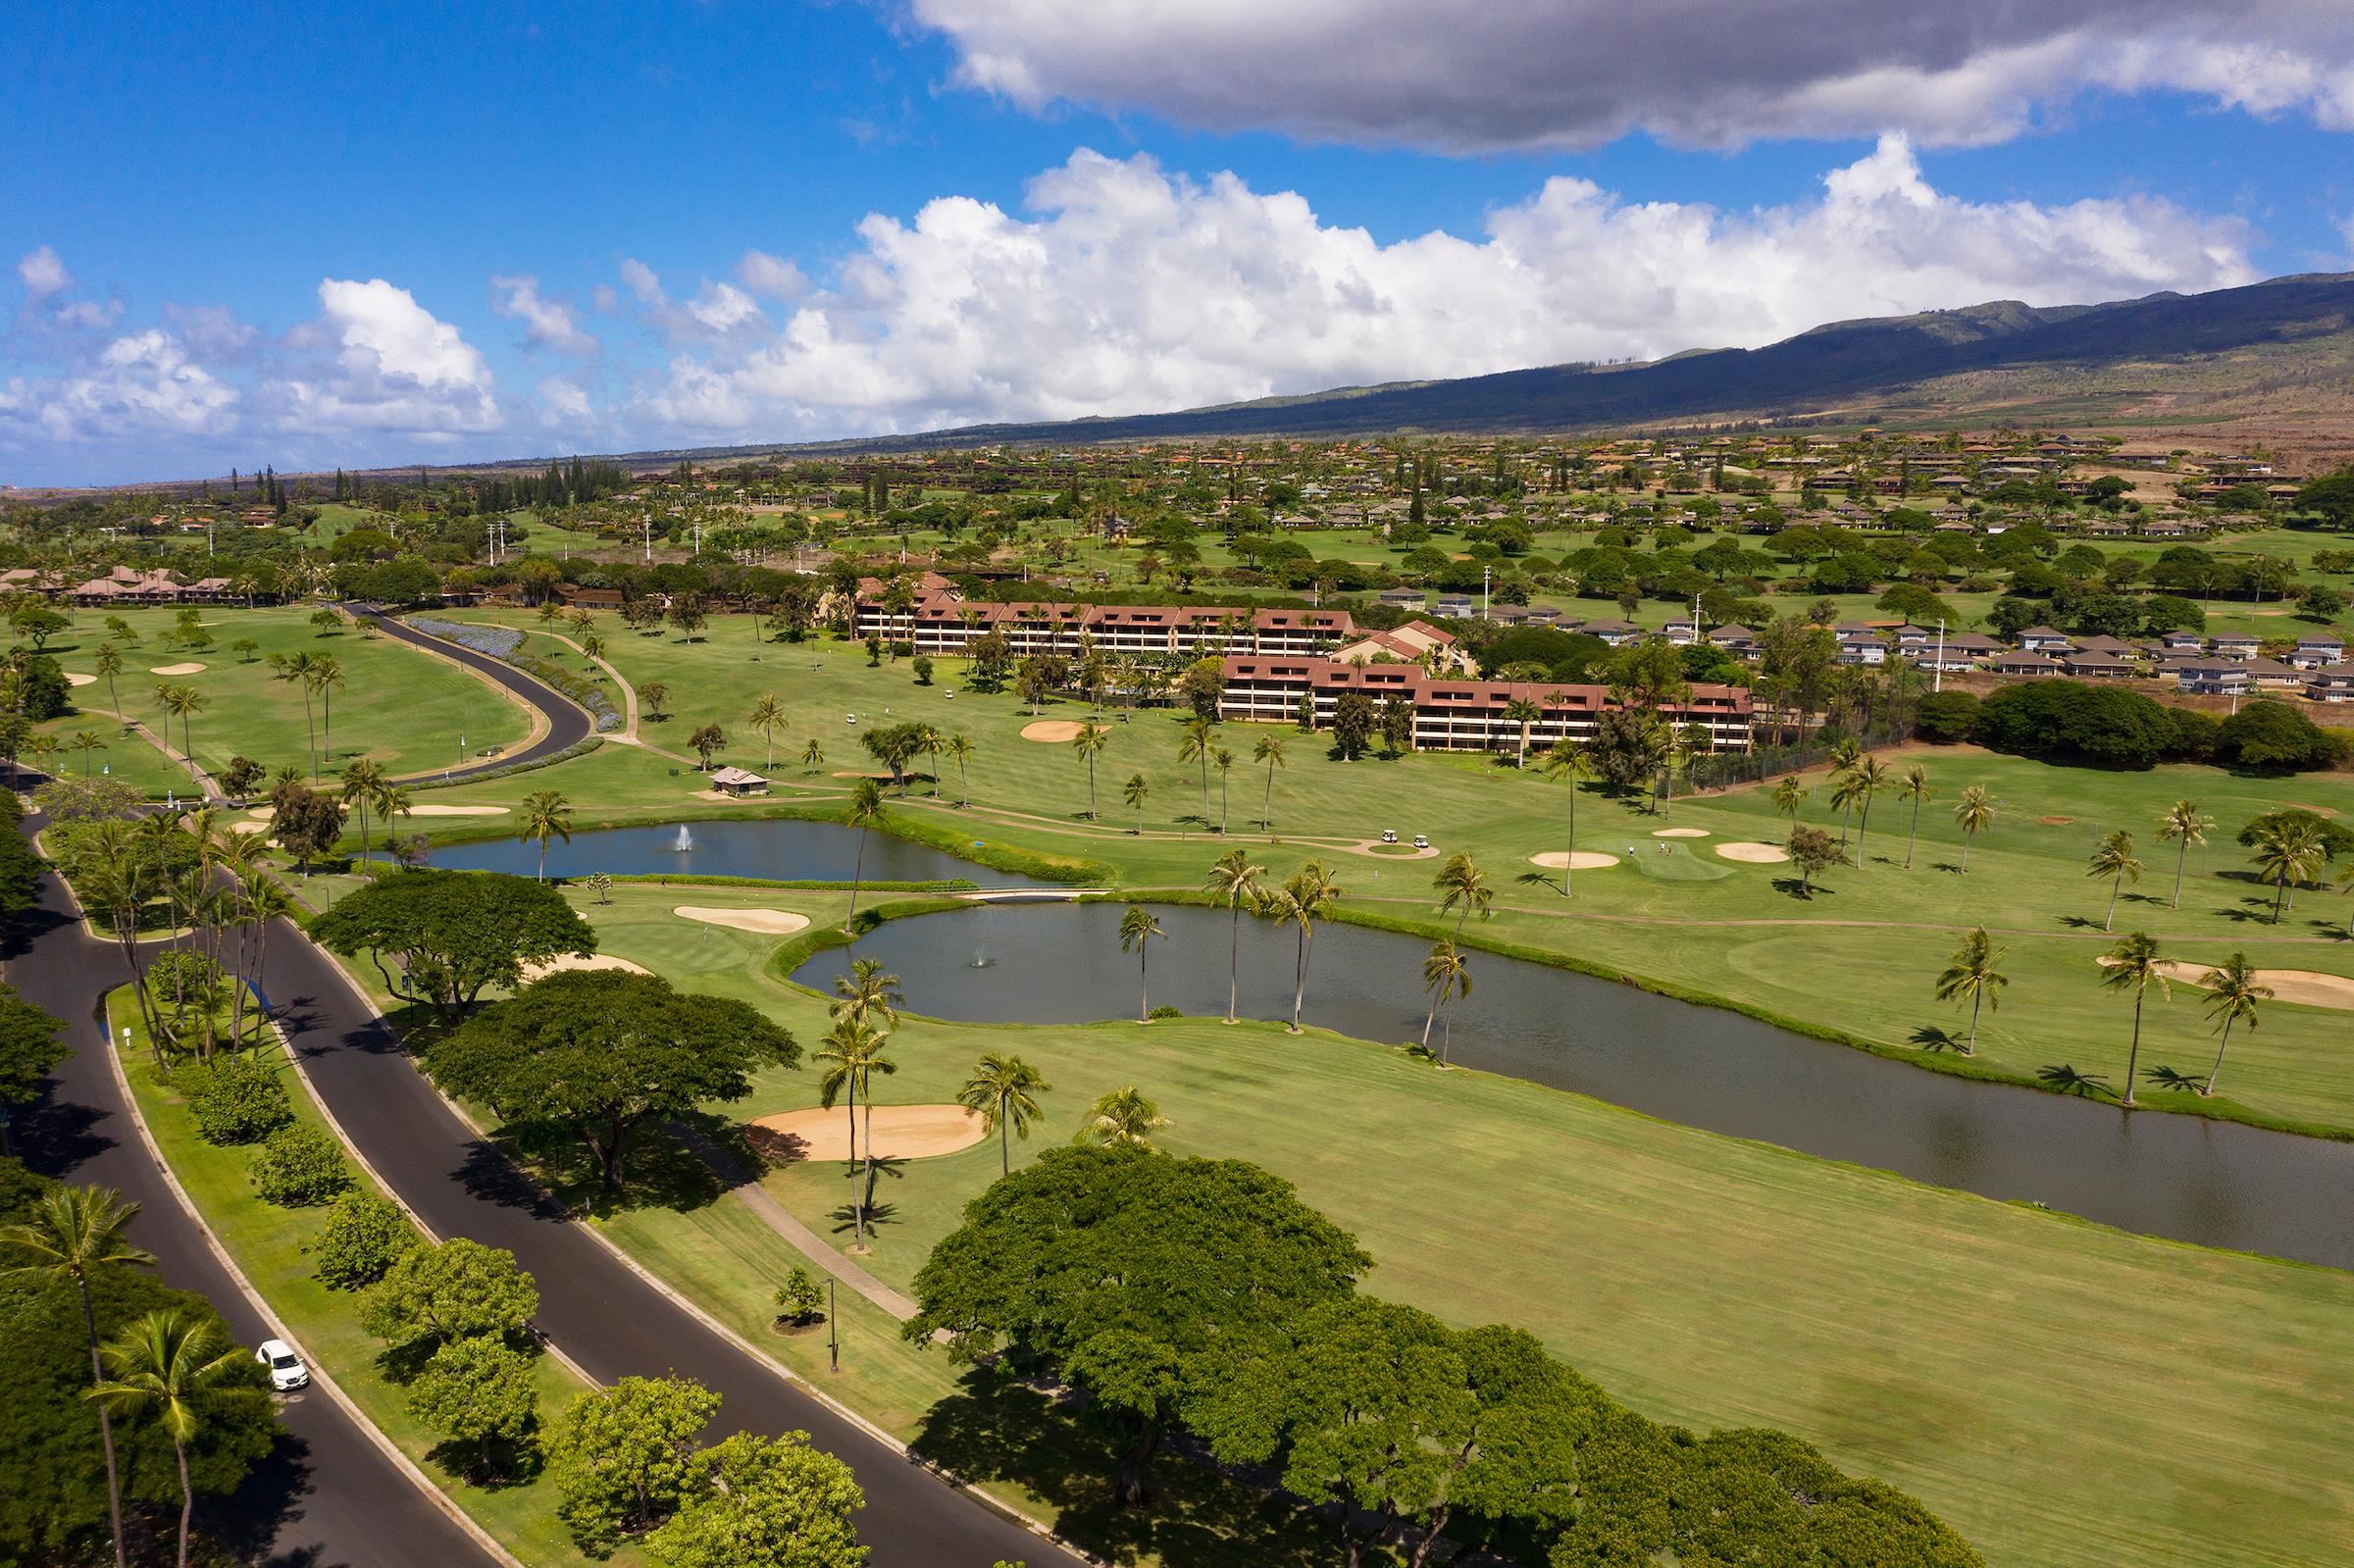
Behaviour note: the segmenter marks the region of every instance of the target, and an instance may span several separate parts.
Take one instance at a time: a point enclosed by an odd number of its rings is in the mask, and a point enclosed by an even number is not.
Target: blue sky
[[[2354,48],[2331,1],[1950,0],[1929,20],[1852,0],[923,0],[545,6],[508,0],[487,6],[60,6],[16,21],[0,111],[0,484],[117,482],[274,463],[281,469],[829,435],[1165,407],[1356,381],[1768,341],[1825,319],[2021,297],[2047,304],[2352,267]]]

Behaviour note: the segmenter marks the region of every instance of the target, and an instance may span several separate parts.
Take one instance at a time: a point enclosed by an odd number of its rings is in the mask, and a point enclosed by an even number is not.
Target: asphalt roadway
[[[439,654],[468,667],[543,714],[549,722],[549,731],[535,743],[516,752],[447,770],[447,778],[454,781],[554,755],[589,736],[593,724],[586,710],[514,666],[463,646],[416,631],[399,620],[359,605],[347,605],[348,612],[371,621],[386,635]]]
[[[172,1193],[132,1124],[110,1066],[100,1006],[105,992],[126,980],[119,948],[87,935],[57,877],[43,876],[38,905],[2,948],[8,980],[26,999],[66,1021],[73,1056],[60,1068],[45,1098],[17,1121],[15,1147],[32,1168],[65,1181],[115,1188],[141,1207],[128,1232],[133,1241],[154,1254],[164,1283],[200,1293],[215,1305],[240,1343],[250,1346],[271,1335]],[[335,1401],[314,1389],[280,1398],[286,1438],[233,1497],[199,1501],[206,1526],[235,1549],[240,1560],[293,1568],[395,1568],[425,1564],[489,1564],[494,1560],[412,1482]],[[36,832],[41,820],[28,816],[24,829]]]

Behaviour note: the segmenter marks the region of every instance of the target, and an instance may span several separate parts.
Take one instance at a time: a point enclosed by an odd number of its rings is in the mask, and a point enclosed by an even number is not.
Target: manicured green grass
[[[189,684],[206,698],[186,731],[199,763],[216,774],[239,753],[275,769],[286,765],[305,768],[315,733],[322,775],[336,772],[353,757],[370,756],[394,775],[433,771],[459,760],[461,736],[467,753],[522,743],[530,732],[531,716],[513,700],[458,667],[384,636],[365,634],[350,626],[324,635],[308,623],[312,606],[252,609],[218,605],[205,611],[213,646],[200,652],[167,645],[175,616],[162,610],[78,611],[74,630],[51,646],[67,671],[92,675],[95,650],[105,641],[104,615],[117,612],[141,634],[139,644],[121,645],[124,669],[111,695],[104,680],[75,688],[77,702],[107,712],[117,696],[128,714],[161,730],[166,718],[154,694],[161,684]],[[275,680],[266,658],[278,652],[331,654],[342,665],[344,684],[329,701],[313,698],[309,720],[301,685]],[[77,729],[96,729],[108,738],[109,748],[95,759],[143,784],[166,776],[164,760],[135,757],[145,743],[113,735],[116,725],[92,710],[53,723],[63,741]],[[180,677],[154,674],[154,669],[199,662],[204,670]],[[79,758],[68,751],[57,762],[79,772]],[[170,739],[180,744],[183,726],[172,720]],[[259,645],[241,654],[231,646],[242,639]]]
[[[1172,1151],[1253,1159],[1296,1182],[1306,1199],[1355,1232],[1378,1260],[1368,1288],[1462,1322],[1518,1323],[1646,1413],[1706,1428],[1764,1422],[1800,1432],[1844,1465],[1917,1492],[2001,1564],[2255,1564],[2334,1560],[2354,1550],[2354,1488],[2334,1458],[2354,1442],[2354,1399],[2334,1371],[2354,1349],[2354,1276],[2154,1240],[1676,1126],[1520,1082],[1422,1065],[1401,1052],[1324,1034],[1202,1020],[1066,1028],[985,1027],[908,1018],[894,1036],[890,1103],[944,1102],[983,1050],[1016,1051],[1052,1081],[1045,1120],[1015,1159],[1069,1137],[1090,1098],[1134,1082],[1159,1100]],[[765,964],[780,940],[676,918],[677,889],[623,885],[607,906],[574,895],[612,951],[691,986],[754,1001],[810,1043],[826,1026],[823,999],[784,984]],[[604,1222],[614,1237],[748,1334],[793,1254],[725,1199],[679,1213],[640,1207]],[[905,1163],[880,1193],[889,1208],[866,1267],[900,1287],[998,1165],[994,1141],[952,1155]],[[880,1325],[846,1348],[842,1393],[899,1432],[926,1397],[950,1398],[946,1362],[891,1343]],[[843,1169],[831,1164],[776,1171],[768,1188],[806,1222],[844,1244]],[[796,909],[821,922],[840,916],[840,894],[701,889],[694,900]],[[730,1116],[814,1105],[815,1073],[774,1072]],[[767,1341],[792,1364],[809,1366],[823,1342],[804,1337]]]
[[[1111,739],[1097,764],[1100,822],[1088,822],[1086,765],[1068,746],[1020,739],[1031,714],[1012,697],[963,691],[961,662],[942,660],[932,687],[915,686],[905,663],[869,669],[860,649],[830,641],[753,646],[742,619],[720,619],[703,642],[613,632],[614,659],[634,680],[669,683],[678,716],[645,731],[660,745],[708,721],[730,729],[724,760],[763,768],[764,744],[743,723],[760,692],[776,691],[792,716],[777,741],[779,796],[839,809],[847,786],[835,773],[871,765],[855,739],[867,724],[918,719],[974,740],[968,811],[951,763],[890,803],[911,831],[1098,861],[1126,887],[1197,887],[1216,855],[1239,843],[1280,876],[1313,855],[1335,866],[1351,908],[1435,924],[1431,862],[1356,852],[1386,827],[1475,857],[1497,889],[1494,917],[1470,932],[1699,992],[1928,1060],[1920,1042],[1966,1023],[1931,990],[1962,931],[1981,923],[1997,934],[2012,985],[1980,1030],[1979,1062],[2020,1079],[2060,1061],[2122,1082],[2127,1049],[2127,1010],[2099,988],[2096,959],[2124,931],[2147,930],[2175,957],[2208,962],[2244,947],[2259,965],[2354,976],[2353,901],[2310,887],[2279,926],[2233,835],[2256,814],[2290,802],[2354,816],[2354,778],[2342,773],[2263,779],[2191,764],[2125,773],[2061,767],[1957,746],[1883,753],[1893,773],[1919,761],[1938,793],[1921,814],[1913,869],[1903,868],[1912,810],[1889,789],[1875,800],[1855,866],[1832,871],[1812,898],[1797,897],[1787,868],[1727,862],[1712,846],[1729,840],[1782,841],[1789,827],[1761,785],[1673,803],[1663,818],[1589,784],[1578,791],[1576,847],[1621,857],[1613,868],[1574,874],[1572,900],[1529,857],[1569,846],[1570,789],[1498,758],[1458,754],[1336,763],[1320,737],[1282,727],[1225,726],[1219,742],[1237,758],[1225,791],[1211,770],[1206,820],[1233,830],[1224,839],[1203,829],[1201,769],[1177,761],[1180,719],[1167,708],[1105,718]],[[2143,1091],[2144,1104],[2354,1131],[2354,1014],[2274,1001],[2255,1032],[2237,1031],[2216,1101]],[[579,762],[436,796],[515,805],[531,789],[557,787],[576,801],[576,827],[737,811],[692,799],[697,774],[641,750],[610,745]],[[2189,1071],[2214,1053],[2195,992],[2180,986],[2147,1021],[2142,1062]],[[2115,934],[2101,933],[2108,888],[2085,876],[2085,857],[2111,828],[2130,830],[2148,870],[2119,902]],[[2180,910],[2171,908],[2175,847],[2157,838],[2160,814],[2176,797],[2191,797],[2218,825],[2188,858]],[[1967,877],[1952,803],[1969,784],[1983,784],[2001,802],[1996,824],[1970,847]],[[1267,774],[1249,757],[1262,733],[1283,741],[1286,765],[1274,775],[1272,836],[1255,831]],[[1826,777],[1816,772],[1800,820],[1839,831]],[[426,819],[419,825],[447,837],[498,834],[498,819]],[[1151,786],[1141,838],[1120,787],[1140,772]],[[1658,853],[1661,827],[1699,827],[1709,835]],[[827,755],[817,770],[798,765],[800,745],[816,734]],[[1087,708],[1049,703],[1049,718],[1086,719]],[[1823,976],[1868,977],[1869,984],[1824,984]]]
[[[306,1352],[316,1368],[332,1376],[373,1423],[488,1532],[525,1563],[566,1565],[586,1562],[555,1515],[554,1486],[540,1480],[496,1488],[468,1483],[432,1457],[437,1439],[409,1415],[404,1394],[387,1377],[379,1359],[383,1346],[359,1327],[360,1302],[356,1294],[330,1290],[316,1279],[305,1249],[325,1225],[326,1208],[285,1209],[256,1198],[246,1175],[250,1149],[210,1145],[196,1137],[179,1093],[157,1074],[135,1007],[125,990],[109,997],[109,1014],[116,1038],[127,1026],[132,1035],[123,1062],[135,1098],[167,1161],[217,1237]],[[552,1356],[537,1363],[542,1422],[588,1387]],[[325,1126],[313,1102],[287,1069],[288,1095],[300,1123]],[[641,1560],[633,1548],[611,1560],[626,1563]],[[364,1172],[354,1174],[374,1189]]]

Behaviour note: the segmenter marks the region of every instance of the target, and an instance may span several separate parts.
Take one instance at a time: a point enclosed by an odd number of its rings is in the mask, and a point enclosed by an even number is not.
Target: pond
[[[600,872],[612,875],[719,875],[780,881],[850,881],[859,863],[859,833],[840,824],[783,819],[725,819],[576,833],[571,840],[553,839],[547,846],[546,870],[553,876],[582,877]],[[1030,878],[997,871],[931,847],[876,831],[866,835],[862,875],[868,882],[968,880],[987,887],[1041,887],[1054,885]],[[436,846],[430,857],[436,867],[532,875],[538,866],[538,844],[518,837]]]
[[[1473,993],[1454,1006],[1453,1060],[1464,1065],[1583,1093],[1684,1125],[1755,1139],[2005,1200],[2029,1200],[2129,1231],[2340,1267],[2354,1267],[2354,1146],[2183,1115],[2125,1112],[2116,1106],[1937,1073],[1773,1028],[1727,1010],[1704,1007],[1539,964],[1472,951]],[[993,906],[886,923],[856,947],[900,976],[912,1010],[954,1021],[1052,1024],[1136,1016],[1137,960],[1118,948],[1119,904]],[[1425,940],[1336,924],[1317,929],[1303,1022],[1387,1044],[1419,1038],[1428,1005],[1420,981]],[[1152,1003],[1222,1017],[1228,986],[1228,922],[1223,911],[1165,907],[1155,911],[1169,936],[1151,951]],[[1289,1019],[1294,940],[1247,919],[1242,934],[1241,1011],[1254,1019]],[[824,990],[847,960],[841,950],[815,954],[793,978]]]

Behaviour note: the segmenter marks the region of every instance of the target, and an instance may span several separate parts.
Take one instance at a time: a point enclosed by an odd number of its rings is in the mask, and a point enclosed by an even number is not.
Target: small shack
[[[735,797],[764,796],[770,788],[770,781],[760,775],[739,767],[729,766],[716,770],[709,778],[710,786],[720,793]]]

